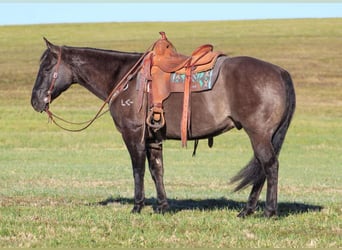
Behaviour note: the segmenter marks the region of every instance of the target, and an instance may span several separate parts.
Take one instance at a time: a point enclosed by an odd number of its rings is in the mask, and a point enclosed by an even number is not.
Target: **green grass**
[[[301,20],[282,20],[174,23],[123,23],[11,26],[0,26],[0,247],[245,247],[318,247],[323,248],[342,247],[342,174],[341,170],[342,158],[342,70],[342,19],[305,19]],[[280,218],[267,220],[261,216],[266,192],[261,193],[261,206],[255,215],[243,220],[235,217],[248,197],[249,189],[234,194],[228,180],[248,162],[253,153],[245,132],[235,130],[216,138],[212,149],[208,149],[205,142],[200,143],[196,158],[191,158],[192,148],[182,149],[179,141],[166,141],[164,146],[165,178],[166,189],[173,212],[164,215],[154,214],[155,194],[154,185],[147,170],[145,179],[147,205],[140,215],[131,214],[133,191],[133,180],[129,157],[120,135],[115,129],[109,115],[103,117],[87,130],[76,134],[65,132],[48,123],[45,115],[36,113],[30,105],[30,94],[37,73],[40,57],[45,48],[42,36],[57,44],[105,48],[126,51],[143,51],[158,38],[162,29],[181,53],[188,54],[196,47],[205,43],[212,43],[216,49],[233,56],[248,55],[261,58],[284,67],[292,74],[297,95],[297,109],[280,156],[279,197]],[[79,121],[89,119],[102,103],[85,90],[75,86],[64,94],[52,105],[52,109],[67,118]]]

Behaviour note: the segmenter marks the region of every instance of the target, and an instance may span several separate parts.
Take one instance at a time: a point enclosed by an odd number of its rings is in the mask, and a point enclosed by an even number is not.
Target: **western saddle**
[[[216,60],[218,56],[223,54],[219,52],[213,52],[213,46],[209,44],[202,45],[193,52],[191,56],[186,56],[178,53],[172,43],[167,38],[165,32],[160,32],[161,38],[155,42],[152,49],[143,60],[142,67],[140,74],[144,80],[145,84],[142,89],[149,93],[149,109],[146,121],[147,125],[157,131],[165,125],[165,121],[163,107],[163,101],[171,94],[170,85],[170,79],[171,73],[185,74],[183,105],[181,124],[181,134],[182,146],[186,146],[187,139],[190,126],[190,105],[189,107],[191,90],[190,86],[193,73],[201,72],[212,69],[215,65]],[[138,84],[141,85],[140,80],[138,80]]]

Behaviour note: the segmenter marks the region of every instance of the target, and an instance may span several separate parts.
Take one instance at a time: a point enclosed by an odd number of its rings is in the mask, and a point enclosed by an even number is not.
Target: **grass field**
[[[238,21],[218,22],[162,23],[121,23],[17,26],[0,26],[0,247],[211,247],[299,247],[342,248],[342,69],[342,19],[304,19],[298,20]],[[248,139],[243,131],[232,131],[216,138],[213,149],[208,149],[204,143],[200,144],[196,158],[191,158],[192,148],[182,149],[179,141],[165,141],[164,153],[166,189],[173,211],[164,215],[154,214],[155,192],[153,182],[147,172],[145,181],[147,205],[140,215],[131,214],[133,191],[133,180],[129,157],[124,145],[109,116],[104,117],[84,132],[76,134],[65,132],[48,123],[45,115],[36,113],[30,105],[31,90],[38,70],[40,56],[46,48],[41,37],[46,37],[54,43],[75,46],[95,47],[127,51],[143,51],[158,38],[162,29],[181,53],[188,54],[196,47],[205,43],[212,43],[216,48],[232,56],[247,55],[260,58],[284,67],[292,74],[297,95],[297,109],[280,156],[279,207],[280,215],[278,219],[266,219],[261,216],[265,193],[261,195],[260,211],[245,220],[235,217],[247,198],[249,190],[233,193],[233,186],[229,185],[229,179],[248,162],[252,155]],[[102,103],[82,88],[75,86],[53,103],[52,109],[65,117],[78,121],[90,118]]]

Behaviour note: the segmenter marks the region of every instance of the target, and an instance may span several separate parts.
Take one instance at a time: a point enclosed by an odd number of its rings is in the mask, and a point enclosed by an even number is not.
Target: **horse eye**
[[[169,45],[167,45],[166,48],[169,48]]]

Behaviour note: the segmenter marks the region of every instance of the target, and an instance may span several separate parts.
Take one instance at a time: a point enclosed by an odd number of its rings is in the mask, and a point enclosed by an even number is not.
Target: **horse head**
[[[73,76],[72,71],[69,65],[62,59],[66,58],[62,55],[63,51],[63,47],[54,45],[44,38],[47,48],[43,54],[40,61],[40,66],[33,89],[31,99],[31,103],[34,109],[39,112],[46,111],[48,108],[50,103],[55,99],[63,92],[69,88],[73,82]]]

